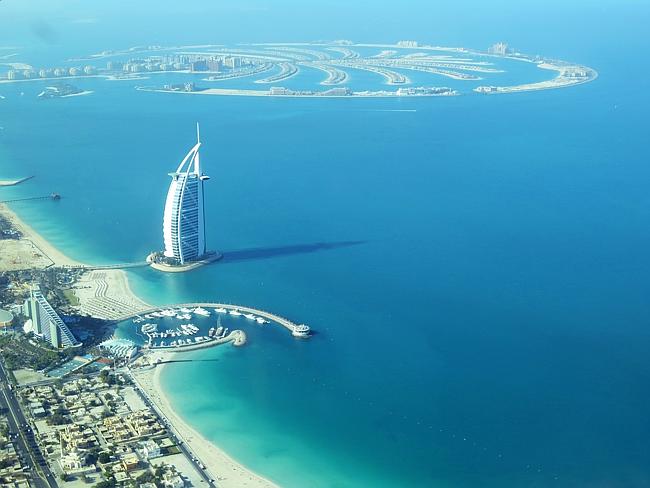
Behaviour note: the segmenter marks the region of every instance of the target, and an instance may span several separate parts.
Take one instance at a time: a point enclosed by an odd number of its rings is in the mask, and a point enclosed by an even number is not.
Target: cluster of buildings
[[[0,415],[0,486],[6,486],[14,488],[29,488],[28,473],[28,469],[21,461],[19,454],[13,441],[12,436],[9,432],[9,426],[6,416]]]
[[[176,456],[182,456],[175,441],[159,421],[157,416],[145,404],[126,378],[117,374],[118,387],[112,386],[103,381],[102,376],[87,377],[66,382],[22,387],[19,396],[24,411],[29,413],[33,421],[33,429],[40,448],[48,463],[57,475],[95,477],[101,472],[104,478],[113,478],[118,486],[132,485],[136,480],[156,478],[157,486],[167,488],[183,488],[189,481],[175,466]]]
[[[200,90],[196,86],[194,82],[187,82],[180,84],[167,84],[163,85],[163,89],[170,91],[175,91],[194,92]]]
[[[514,53],[514,49],[510,48],[506,43],[502,42],[498,42],[488,48],[488,53],[494,55],[505,56]]]
[[[131,59],[127,61],[108,61],[104,70],[91,65],[71,67],[13,69],[9,70],[6,75],[9,80],[45,79],[96,75],[100,71],[106,71],[112,73],[136,73],[174,71],[182,71],[216,73],[222,73],[261,64],[263,62],[251,57],[227,55],[175,54],[176,55],[155,56]]]
[[[7,73],[7,79],[10,80],[33,79],[40,78],[45,79],[61,77],[72,77],[93,75],[97,74],[97,69],[92,66],[88,65],[83,67],[60,68],[44,68],[37,70],[33,69],[17,70],[9,70]]]
[[[398,96],[446,96],[458,95],[457,91],[447,87],[405,87],[397,89],[396,94]]]
[[[156,72],[163,71],[182,71],[219,73],[228,70],[235,70],[248,65],[257,64],[256,60],[246,57],[227,55],[176,54],[145,57],[143,58],[131,59],[125,62],[115,61],[107,61],[106,70],[112,72],[120,71],[127,73]]]
[[[318,92],[307,90],[294,90],[282,87],[272,87],[269,91],[269,95],[274,96],[312,96],[316,95],[333,97],[354,95],[354,92],[350,88],[344,87],[338,87]]]
[[[397,47],[410,48],[415,48],[419,46],[419,44],[417,41],[409,40],[401,40],[403,41],[398,41],[396,45]]]

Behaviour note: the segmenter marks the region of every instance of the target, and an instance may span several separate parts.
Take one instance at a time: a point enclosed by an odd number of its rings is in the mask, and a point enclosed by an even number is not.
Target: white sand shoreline
[[[12,210],[5,204],[0,204],[0,214],[11,222],[14,227],[23,235],[22,239],[30,241],[57,266],[70,266],[74,267],[83,266],[84,264],[71,258],[64,254],[51,244],[24,221]]]
[[[213,443],[205,438],[193,428],[174,410],[165,394],[160,382],[160,377],[166,365],[160,364],[152,368],[133,371],[133,376],[140,387],[163,415],[169,420],[178,435],[197,458],[203,462],[210,477],[215,480],[217,485],[224,488],[254,487],[265,488],[275,488],[279,486],[246,468]],[[175,357],[184,353],[173,353]],[[169,360],[170,356],[166,355],[164,360]]]

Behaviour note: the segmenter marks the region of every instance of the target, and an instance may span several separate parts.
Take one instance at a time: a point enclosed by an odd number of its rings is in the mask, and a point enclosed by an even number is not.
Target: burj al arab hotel
[[[197,142],[187,154],[182,161],[175,172],[169,174],[172,179],[168,192],[164,209],[163,227],[164,245],[164,257],[173,259],[176,263],[181,265],[203,259],[206,254],[204,198],[203,189],[204,182],[210,178],[201,171],[199,152],[201,145],[199,127],[197,122]]]

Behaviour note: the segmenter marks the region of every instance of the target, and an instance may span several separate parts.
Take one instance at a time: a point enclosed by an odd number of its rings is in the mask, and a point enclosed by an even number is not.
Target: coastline
[[[0,203],[0,215],[9,220],[16,229],[21,232],[22,236],[21,240],[30,241],[37,248],[56,266],[64,266],[75,267],[84,266],[84,264],[69,257],[60,251],[39,234],[30,226],[24,221],[11,209],[5,204]]]
[[[248,469],[232,458],[215,444],[204,437],[188,424],[173,408],[165,394],[160,379],[162,372],[167,365],[159,364],[151,369],[131,371],[133,378],[160,412],[168,419],[176,432],[190,450],[203,462],[210,477],[215,480],[217,485],[224,488],[238,488],[244,486],[264,488],[277,488],[279,486]],[[174,353],[173,356],[166,355],[165,360],[172,360],[183,353]]]
[[[156,406],[169,420],[173,428],[201,461],[220,487],[231,488],[246,486],[264,488],[279,488],[276,484],[258,475],[233,459],[228,454],[188,425],[183,418],[174,411],[160,384],[160,377],[165,365],[158,365],[153,370],[139,371],[133,374],[138,376],[138,383]],[[146,309],[152,307],[143,301],[131,290],[126,272],[122,268],[97,271],[90,270],[81,277],[92,287],[82,290],[74,290],[81,303],[81,309],[88,313],[88,308],[100,298],[95,296],[95,288],[108,284],[104,289],[104,293],[112,299],[116,299],[128,305]],[[10,221],[13,226],[22,233],[21,241],[28,241],[49,259],[50,263],[46,266],[83,267],[87,265],[69,257],[47,241],[5,204],[0,204],[0,215]],[[165,360],[170,359],[181,353],[166,353]],[[89,313],[96,316],[102,313]]]

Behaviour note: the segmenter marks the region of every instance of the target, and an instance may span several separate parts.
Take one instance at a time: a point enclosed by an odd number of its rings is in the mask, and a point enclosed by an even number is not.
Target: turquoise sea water
[[[14,205],[15,210],[72,257],[93,262],[137,260],[160,245],[160,217],[169,171],[186,152],[196,119],[202,122],[204,168],[212,177],[207,189],[208,241],[227,255],[223,262],[188,274],[170,275],[144,270],[129,273],[133,290],[151,303],[220,300],[268,309],[310,324],[318,333],[308,341],[295,341],[281,328],[241,325],[250,337],[247,347],[210,349],[192,353],[200,361],[169,366],[161,380],[175,407],[194,427],[252,469],[288,487],[416,486],[431,487],[633,487],[650,485],[648,410],[650,286],[647,114],[650,98],[640,81],[648,68],[634,63],[635,79],[629,79],[631,59],[641,59],[647,47],[635,22],[618,23],[605,11],[611,25],[589,44],[583,40],[598,15],[589,16],[570,43],[548,47],[557,55],[595,67],[601,75],[596,82],[568,89],[490,97],[468,96],[446,99],[372,100],[274,100],[227,97],[170,96],[136,92],[116,82],[89,82],[94,95],[65,100],[35,101],[36,87],[0,85],[0,160],[3,176],[38,175],[24,186],[0,190],[3,195],[28,195],[59,191],[62,201]]]

